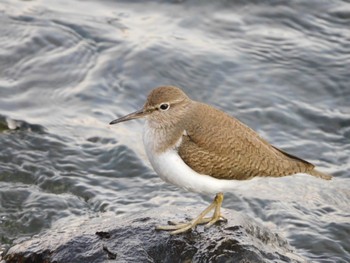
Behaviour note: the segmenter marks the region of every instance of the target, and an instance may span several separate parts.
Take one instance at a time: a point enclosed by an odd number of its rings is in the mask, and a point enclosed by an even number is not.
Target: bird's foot
[[[225,217],[220,214],[219,216],[212,215],[214,216],[211,218],[210,219],[206,225],[204,226],[207,228],[211,227],[214,224],[221,221],[226,223],[228,221]]]
[[[187,223],[175,223],[170,221],[168,226],[157,226],[156,229],[157,230],[173,231],[169,233],[173,235],[183,233],[191,229],[193,229],[198,225],[206,224],[205,227],[207,227],[207,228],[220,221],[224,221],[227,222],[227,219],[225,218],[221,215],[217,218],[213,216],[214,217],[210,217],[200,218],[202,219],[197,218]]]
[[[155,228],[158,230],[173,231],[169,233],[173,235],[177,234],[182,233],[194,228],[198,225],[202,224],[206,224],[207,228],[219,221],[226,221],[227,223],[227,219],[222,216],[220,212],[220,208],[223,200],[223,193],[218,193],[214,200],[198,217],[187,223],[182,223],[174,224],[166,226],[159,226]],[[212,217],[205,217],[209,212],[214,209],[215,209]]]

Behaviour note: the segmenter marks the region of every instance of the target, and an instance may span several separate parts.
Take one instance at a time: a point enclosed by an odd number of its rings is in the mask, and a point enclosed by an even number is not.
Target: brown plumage
[[[202,103],[195,103],[194,110],[190,112],[193,115],[185,127],[187,135],[183,135],[182,143],[178,150],[181,157],[192,169],[199,173],[206,174],[219,179],[235,179],[240,180],[249,179],[256,176],[263,176],[279,177],[299,173],[309,173],[314,169],[314,165],[299,158],[286,153],[276,148],[263,139],[254,131],[239,121],[222,112]],[[321,176],[327,180],[329,176]],[[220,119],[220,125],[218,125],[218,119]],[[319,175],[312,173],[312,175]]]
[[[163,125],[159,128],[166,130],[166,137],[167,143],[162,143],[163,148],[159,148],[159,151],[165,150],[164,145],[171,148],[182,135],[182,142],[178,149],[179,154],[186,164],[198,173],[212,176],[219,179],[230,179],[243,180],[252,178],[257,176],[266,177],[278,177],[300,173],[305,173],[328,180],[332,177],[322,173],[314,169],[314,165],[295,156],[289,154],[273,146],[263,139],[253,130],[238,120],[217,109],[206,104],[190,100],[179,88],[169,86],[155,89],[151,92],[144,108],[148,108],[154,116],[154,125]],[[166,114],[159,112],[159,114],[154,113],[159,105],[164,102],[169,103],[170,108]],[[148,118],[152,119],[152,115]]]

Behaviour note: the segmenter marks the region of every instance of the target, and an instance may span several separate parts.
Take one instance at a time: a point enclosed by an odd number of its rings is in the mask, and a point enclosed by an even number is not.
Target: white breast
[[[190,191],[206,194],[214,194],[231,190],[236,186],[238,182],[234,180],[222,180],[206,175],[200,174],[191,169],[181,158],[178,153],[175,145],[173,148],[161,153],[156,153],[156,142],[163,141],[158,137],[163,135],[154,129],[151,129],[147,123],[144,128],[143,139],[146,152],[150,162],[157,174],[165,181]],[[181,145],[181,137],[177,144],[177,145]]]

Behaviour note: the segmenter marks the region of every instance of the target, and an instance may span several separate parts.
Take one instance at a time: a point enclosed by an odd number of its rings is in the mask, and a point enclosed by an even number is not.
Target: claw
[[[219,220],[226,223],[228,222],[228,219],[221,215],[220,216]]]

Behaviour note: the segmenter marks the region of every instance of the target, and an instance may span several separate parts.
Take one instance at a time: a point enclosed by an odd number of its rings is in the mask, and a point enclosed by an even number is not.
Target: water
[[[65,217],[96,216],[104,212],[114,212],[117,217],[156,207],[169,205],[205,207],[212,197],[188,193],[162,182],[150,167],[144,152],[141,138],[142,120],[110,127],[109,121],[141,107],[148,92],[154,87],[164,84],[179,85],[191,98],[209,103],[233,115],[253,128],[274,145],[314,163],[326,172],[332,173],[336,179],[330,182],[300,175],[279,179],[270,179],[246,182],[234,192],[225,195],[224,208],[234,209],[255,218],[274,231],[285,237],[300,255],[313,262],[350,262],[350,85],[350,2],[337,0],[263,1],[149,1],[145,2],[89,1],[25,1],[1,0],[0,5],[0,243],[0,250],[6,250],[16,238],[34,235],[48,228],[59,219]]]

